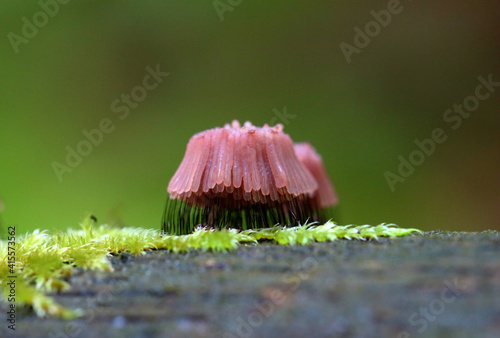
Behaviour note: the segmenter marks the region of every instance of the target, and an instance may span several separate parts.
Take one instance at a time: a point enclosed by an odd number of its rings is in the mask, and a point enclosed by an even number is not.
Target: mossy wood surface
[[[70,290],[54,295],[56,301],[69,308],[80,308],[84,315],[71,321],[53,317],[40,318],[33,311],[19,310],[17,314],[16,336],[23,337],[213,337],[217,336],[234,337],[335,337],[340,336],[379,337],[500,337],[500,233],[495,231],[478,233],[431,232],[402,238],[361,241],[338,240],[333,242],[312,243],[305,246],[282,246],[272,243],[243,246],[232,252],[191,251],[187,253],[174,253],[164,250],[150,251],[142,255],[124,253],[110,258],[114,271],[78,270],[67,279],[71,286]],[[6,322],[2,320],[0,336],[10,336]],[[1,303],[1,312],[5,314],[7,303]]]

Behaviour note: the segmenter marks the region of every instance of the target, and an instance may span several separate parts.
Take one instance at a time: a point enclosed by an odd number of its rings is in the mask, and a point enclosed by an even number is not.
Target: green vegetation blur
[[[380,1],[355,3],[348,1],[67,1],[43,0],[39,2],[3,2],[0,6],[0,195],[3,202],[2,226],[15,225],[18,233],[36,229],[75,228],[86,213],[94,214],[100,222],[159,229],[166,196],[166,186],[182,159],[187,141],[194,133],[238,119],[259,125],[281,123],[295,142],[310,141],[321,155],[340,196],[338,211],[340,224],[390,223],[423,229],[471,230],[500,229],[499,86],[480,87],[481,100],[476,98],[480,76],[500,83],[498,3],[465,2]],[[473,111],[459,114],[453,105],[466,103]],[[432,138],[437,127],[446,135],[438,144]]]

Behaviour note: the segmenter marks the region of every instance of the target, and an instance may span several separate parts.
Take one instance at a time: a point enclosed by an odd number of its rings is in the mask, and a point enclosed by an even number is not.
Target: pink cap
[[[273,201],[283,201],[301,195],[314,196],[318,189],[318,183],[314,172],[306,167],[311,160],[309,155],[305,157],[305,163],[299,161],[291,138],[283,132],[283,126],[280,124],[270,128],[267,124],[262,127],[256,127],[247,121],[242,127],[236,119],[231,125],[227,124],[222,128],[218,127],[195,134],[189,141],[184,157],[179,167],[169,183],[167,190],[171,198],[202,201],[199,197],[205,194],[217,194],[224,195],[231,194],[234,198],[243,199],[251,203],[264,203],[269,199]],[[320,200],[325,203],[331,203],[337,199],[331,187],[330,192],[335,198],[327,194],[323,197],[322,189],[320,184]],[[329,181],[323,169],[323,180]],[[319,172],[318,166],[312,168]],[[319,169],[323,168],[321,162]],[[317,156],[313,149],[313,154]]]

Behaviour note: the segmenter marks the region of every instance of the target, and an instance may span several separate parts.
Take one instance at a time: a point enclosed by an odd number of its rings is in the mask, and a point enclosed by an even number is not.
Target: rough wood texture
[[[111,273],[80,271],[70,279],[71,291],[56,296],[57,300],[70,307],[81,307],[87,314],[78,320],[41,319],[28,312],[18,313],[16,337],[216,337],[334,337],[500,337],[500,233],[495,231],[479,233],[456,233],[434,232],[399,239],[364,242],[339,240],[331,243],[318,243],[310,246],[282,247],[272,244],[243,247],[234,252],[224,253],[192,252],[188,254],[174,254],[163,251],[150,252],[141,256],[123,255],[112,258],[115,271]],[[4,320],[0,336],[10,335]],[[7,308],[1,304],[2,313]]]

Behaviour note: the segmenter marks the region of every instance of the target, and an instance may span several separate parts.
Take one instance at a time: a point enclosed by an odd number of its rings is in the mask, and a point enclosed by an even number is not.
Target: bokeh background
[[[60,5],[57,13],[16,51],[9,40],[9,33],[21,35],[25,16],[31,23],[41,8],[37,2],[3,1],[0,6],[0,195],[3,201],[2,226],[16,225],[18,233],[35,229],[74,228],[88,211],[104,223],[159,228],[169,179],[181,161],[188,140],[194,133],[238,119],[261,125],[280,121],[295,141],[310,141],[321,154],[341,198],[339,213],[343,224],[393,222],[408,228],[462,230],[500,229],[499,88],[455,131],[442,119],[445,111],[474,93],[480,75],[500,81],[498,3],[465,1],[401,1],[402,11],[348,63],[339,46],[342,41],[353,45],[354,29],[374,20],[369,11],[387,9],[387,1],[356,2],[348,1],[243,1],[235,6],[220,0],[231,8],[219,16],[212,1],[73,1]],[[416,147],[413,140],[429,138],[433,129],[443,127],[449,138],[392,192],[383,174],[388,170],[396,174],[400,155],[406,158]],[[74,148],[85,138],[81,131],[97,128],[102,118],[109,118],[116,128],[70,173],[65,173],[60,183],[51,165],[55,161],[65,164],[66,146]],[[148,65],[170,73],[123,121],[110,104],[142,83]],[[282,122],[275,111],[284,112],[294,117]]]

